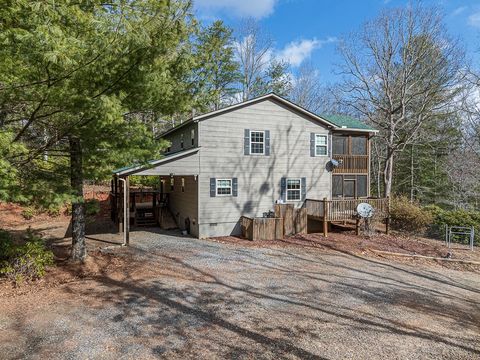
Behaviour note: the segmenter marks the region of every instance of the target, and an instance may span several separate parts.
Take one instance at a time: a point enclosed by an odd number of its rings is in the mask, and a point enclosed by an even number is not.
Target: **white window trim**
[[[296,202],[301,201],[302,197],[302,185],[301,178],[288,178],[286,179],[285,188],[285,194],[286,198],[285,198],[287,202]],[[288,194],[290,190],[290,192],[295,191],[299,191],[300,192],[300,196],[298,200],[289,200],[288,198]],[[300,187],[298,190],[296,189],[288,189],[288,182],[293,180],[294,181],[299,181]]]
[[[250,155],[258,155],[260,156],[265,155],[265,131],[261,130],[251,130],[250,133]],[[252,133],[262,133],[263,135],[263,142],[252,142]],[[252,150],[252,144],[262,144],[262,152],[260,153],[253,153]]]
[[[329,147],[328,140],[329,142],[328,135],[326,134],[315,134],[315,142],[314,146],[315,156],[316,157],[328,156],[328,145]],[[317,145],[317,136],[320,136],[325,137],[326,141],[324,146],[324,144],[319,144]],[[324,154],[317,154],[317,146],[320,146],[327,148],[326,149],[326,153]]]
[[[229,197],[233,196],[233,179],[231,178],[224,178],[222,179],[216,179],[215,188],[215,192],[217,197]],[[230,186],[224,187],[221,188],[230,188],[230,194],[219,194],[218,191],[219,187],[218,185],[219,181],[230,181]]]

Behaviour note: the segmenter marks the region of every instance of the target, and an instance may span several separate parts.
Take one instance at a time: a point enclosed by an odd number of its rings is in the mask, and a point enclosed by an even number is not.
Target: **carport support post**
[[[328,235],[328,209],[327,198],[324,198],[323,201],[323,231],[324,237],[327,237]]]
[[[130,197],[129,180],[129,176],[126,176],[125,180],[126,204],[126,217],[124,225],[124,231],[126,232],[125,237],[125,245],[127,246],[129,245],[129,241],[130,221]]]

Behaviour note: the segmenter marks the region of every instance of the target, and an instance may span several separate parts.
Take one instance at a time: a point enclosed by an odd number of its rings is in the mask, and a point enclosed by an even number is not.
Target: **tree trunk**
[[[414,146],[412,143],[411,147],[410,160],[410,202],[413,203],[414,201]]]
[[[71,136],[69,139],[70,148],[71,172],[71,182],[74,198],[72,202],[72,252],[71,257],[73,261],[79,261],[83,262],[86,258],[85,229],[85,205],[83,197],[83,180],[82,157],[82,150],[80,140],[78,137]]]
[[[388,154],[385,162],[384,171],[384,196],[386,197],[390,197],[391,195],[392,188],[393,172],[393,168],[394,156],[393,152],[388,151]]]

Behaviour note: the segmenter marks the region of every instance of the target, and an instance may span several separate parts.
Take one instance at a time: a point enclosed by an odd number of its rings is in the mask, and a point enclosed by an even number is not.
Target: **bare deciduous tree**
[[[353,34],[341,42],[339,49],[343,59],[341,70],[344,77],[342,86],[345,104],[354,109],[380,130],[380,139],[385,147],[382,170],[383,174],[384,196],[391,196],[395,154],[404,150],[406,146],[418,140],[419,129],[440,114],[444,116],[452,111],[452,105],[461,89],[460,70],[462,66],[463,54],[458,45],[449,38],[442,23],[443,19],[437,10],[420,6],[409,6],[404,8],[390,9],[386,10],[375,19],[366,23],[359,33]]]
[[[236,56],[240,64],[240,69],[241,77],[240,81],[241,85],[241,92],[242,102],[250,99],[253,95],[256,84],[258,80],[263,78],[263,74],[271,61],[273,49],[273,40],[262,31],[257,22],[253,19],[245,19],[241,25],[236,38],[235,47]]]

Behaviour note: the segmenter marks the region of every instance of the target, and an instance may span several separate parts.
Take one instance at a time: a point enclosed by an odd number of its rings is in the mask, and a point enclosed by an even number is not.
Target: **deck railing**
[[[339,162],[339,166],[332,171],[335,173],[368,173],[368,164],[369,160],[368,155],[333,155],[332,157]]]
[[[373,207],[377,216],[381,218],[387,218],[389,213],[389,202],[388,198],[373,198],[369,199],[354,199],[326,200],[306,199],[304,205],[307,210],[307,215],[313,217],[330,222],[343,221],[356,219],[357,212],[356,209],[359,203],[368,203]]]

